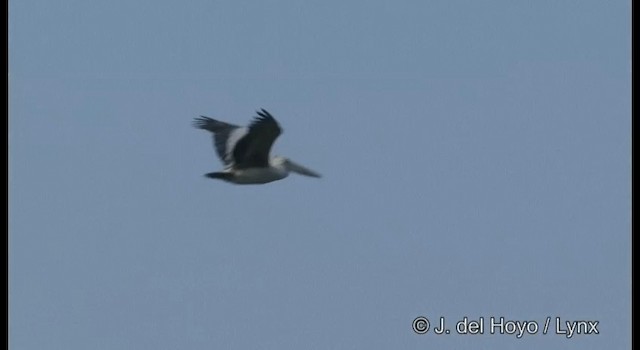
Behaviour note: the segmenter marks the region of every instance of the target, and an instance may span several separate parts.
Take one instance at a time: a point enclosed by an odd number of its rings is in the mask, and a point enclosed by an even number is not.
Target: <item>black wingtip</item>
[[[264,118],[273,118],[273,117],[268,111],[263,108],[261,108],[260,111],[256,111],[258,115]]]
[[[195,118],[194,119],[192,122],[192,126],[196,128],[202,129],[206,129],[207,125],[213,120],[211,118],[204,116],[200,115],[202,116]]]

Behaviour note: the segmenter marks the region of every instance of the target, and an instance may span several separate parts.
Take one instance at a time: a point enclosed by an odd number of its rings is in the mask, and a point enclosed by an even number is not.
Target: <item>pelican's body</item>
[[[218,179],[237,184],[263,184],[283,179],[292,171],[311,177],[320,177],[320,175],[283,157],[269,155],[271,147],[282,131],[277,122],[265,109],[258,112],[258,117],[247,127],[241,127],[202,116],[194,120],[194,126],[201,129],[207,130],[213,133],[214,146],[225,167],[224,171],[205,174],[206,177]]]

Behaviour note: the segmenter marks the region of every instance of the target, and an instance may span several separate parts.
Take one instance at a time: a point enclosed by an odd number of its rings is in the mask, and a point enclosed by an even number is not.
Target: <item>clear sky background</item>
[[[630,123],[630,1],[169,1],[77,1],[14,0],[9,3],[9,338],[11,349],[478,349],[621,349],[630,347]],[[273,150],[323,174],[321,179],[296,176],[262,186],[239,186],[204,178],[202,174],[222,169],[206,132],[191,127],[192,118],[205,115],[244,126],[260,107],[268,109],[285,129]],[[539,322],[538,335],[490,335],[455,335],[455,322],[467,316]],[[539,334],[546,317],[598,321],[599,335],[556,336],[553,321],[547,335]],[[410,325],[417,316],[445,317],[451,335],[415,334]]]

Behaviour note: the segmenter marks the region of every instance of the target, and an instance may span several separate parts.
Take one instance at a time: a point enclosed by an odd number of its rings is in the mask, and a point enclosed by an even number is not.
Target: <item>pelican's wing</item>
[[[302,175],[319,178],[321,177],[321,175],[311,170],[288,159],[287,159],[285,163],[285,165],[289,170],[297,173]]]
[[[246,134],[238,140],[233,151],[233,157],[235,161],[235,166],[239,168],[264,167],[269,167],[269,156],[270,150],[273,144],[282,131],[277,122],[270,113],[263,109],[257,112],[259,114],[250,125]]]
[[[231,166],[235,161],[233,157],[233,150],[236,144],[243,136],[247,134],[248,129],[231,124],[219,121],[205,116],[203,116],[194,119],[193,126],[202,129],[209,131],[213,134],[213,141],[215,150],[220,158],[227,167]]]

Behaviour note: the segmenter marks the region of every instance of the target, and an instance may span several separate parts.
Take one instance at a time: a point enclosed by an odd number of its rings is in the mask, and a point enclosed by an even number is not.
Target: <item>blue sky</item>
[[[12,349],[382,349],[395,348],[596,349],[630,347],[630,126],[631,122],[630,1],[349,1],[187,1],[25,1],[9,3],[9,344]],[[235,186],[201,176],[221,168],[206,133],[191,126],[192,118],[203,115],[245,125],[259,108],[270,110],[285,130],[273,149],[325,175],[320,179],[295,176],[263,186]],[[457,335],[454,324],[465,316],[474,319],[496,317],[543,324],[546,317],[598,321],[599,335],[524,335]],[[416,317],[445,318],[452,335],[414,334],[410,324]]]

